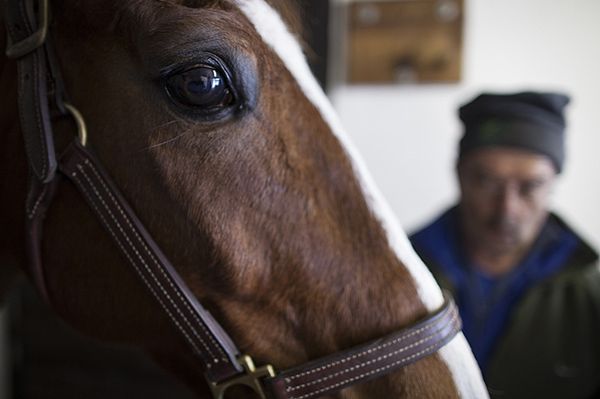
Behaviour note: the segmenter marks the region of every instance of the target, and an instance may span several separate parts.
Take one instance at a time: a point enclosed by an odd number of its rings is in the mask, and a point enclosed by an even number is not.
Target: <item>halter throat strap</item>
[[[17,60],[19,113],[31,175],[26,209],[26,236],[29,259],[29,273],[42,296],[51,304],[45,280],[41,251],[44,217],[51,203],[57,186],[66,179],[75,185],[122,255],[164,312],[199,362],[215,398],[222,399],[227,389],[234,385],[247,385],[262,398],[283,399],[311,399],[385,375],[434,353],[451,340],[461,329],[457,308],[448,296],[441,310],[412,326],[362,345],[277,373],[270,365],[257,368],[248,356],[242,356],[228,335],[196,298],[156,243],[94,154],[81,140],[85,126],[83,118],[75,108],[66,103],[62,80],[48,33],[49,0],[7,0],[7,28],[11,42],[7,48],[7,56]],[[72,142],[59,158],[55,153],[50,109],[58,115],[74,115],[81,138]]]

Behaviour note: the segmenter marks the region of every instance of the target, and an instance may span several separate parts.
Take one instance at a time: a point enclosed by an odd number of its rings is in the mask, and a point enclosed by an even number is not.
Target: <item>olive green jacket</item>
[[[499,339],[484,377],[492,398],[529,399],[579,399],[600,398],[600,266],[597,253],[588,245],[581,241],[560,272],[542,281],[527,291],[515,306],[504,333]],[[439,284],[452,292],[454,289],[435,264],[424,258]]]

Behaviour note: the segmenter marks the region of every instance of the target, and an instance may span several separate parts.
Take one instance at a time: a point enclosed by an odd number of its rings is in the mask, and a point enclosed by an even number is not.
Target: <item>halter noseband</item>
[[[451,340],[461,329],[459,315],[453,302],[447,295],[444,305],[438,312],[407,328],[353,348],[314,360],[302,365],[277,373],[270,364],[256,369],[251,358],[241,354],[227,334],[195,297],[155,242],[95,156],[86,146],[87,133],[84,120],[76,108],[65,101],[66,96],[49,35],[49,0],[7,0],[7,24],[10,41],[5,55],[17,61],[19,113],[31,175],[26,207],[26,232],[30,274],[42,296],[49,302],[40,252],[44,217],[60,179],[59,174],[73,183],[141,280],[202,364],[206,378],[215,398],[222,399],[227,389],[235,385],[244,385],[252,389],[262,398],[287,399],[311,399],[385,375],[434,353]],[[70,115],[75,119],[79,135],[58,158],[55,152],[50,109],[58,115]]]

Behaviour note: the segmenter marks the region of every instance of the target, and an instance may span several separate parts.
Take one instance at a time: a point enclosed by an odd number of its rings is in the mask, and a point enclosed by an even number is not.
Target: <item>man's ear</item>
[[[462,194],[464,186],[463,185],[464,181],[463,181],[465,169],[465,164],[463,159],[458,157],[457,157],[455,165],[455,175],[456,183],[458,188],[459,196],[462,197]]]
[[[455,162],[455,173],[457,181],[460,181],[461,175],[463,170],[463,166],[464,164],[462,160],[462,159],[457,157],[456,161]]]

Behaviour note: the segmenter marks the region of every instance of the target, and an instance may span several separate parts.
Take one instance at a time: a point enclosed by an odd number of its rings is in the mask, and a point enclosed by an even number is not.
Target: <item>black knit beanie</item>
[[[569,97],[563,94],[551,93],[522,92],[514,94],[481,94],[470,102],[460,107],[459,116],[464,124],[464,134],[460,142],[459,159],[472,150],[477,148],[495,146],[505,146],[522,148],[548,156],[554,164],[558,174],[562,169],[565,155],[564,144],[565,123],[564,108],[569,102]]]

